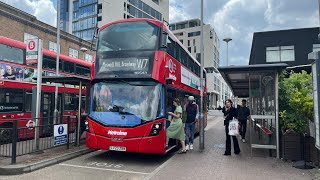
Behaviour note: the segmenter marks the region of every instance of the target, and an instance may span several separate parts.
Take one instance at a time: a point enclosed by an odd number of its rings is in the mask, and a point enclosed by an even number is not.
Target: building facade
[[[209,109],[213,109],[219,106],[227,98],[229,98],[230,90],[219,73],[217,69],[219,67],[220,59],[220,51],[219,53],[220,46],[220,42],[219,38],[213,28],[208,24],[204,24],[203,28],[204,46],[204,66],[207,72],[207,87],[209,102]],[[199,62],[201,58],[200,49],[201,27],[200,28],[201,22],[199,19],[193,19],[191,20],[183,21],[170,24],[170,28],[176,36],[181,42],[189,51]]]
[[[249,64],[266,64],[281,63],[285,63],[292,67],[302,67],[311,63],[308,60],[308,54],[313,51],[320,51],[320,41],[318,40],[319,28],[303,28],[301,29],[294,29],[274,31],[262,32],[258,32],[254,33],[253,38],[252,44]]]
[[[60,24],[60,28],[65,31],[73,34],[83,39],[87,40],[91,40],[93,37],[97,26],[99,27],[110,22],[123,19],[134,18],[151,18],[168,21],[169,19],[169,0],[61,0]],[[98,4],[101,4],[102,8],[99,13],[97,11]],[[102,17],[102,20],[97,23],[97,19],[98,15]]]
[[[56,35],[56,28],[40,21],[36,19],[36,17],[13,7],[4,3],[0,2],[0,22],[1,26],[0,31],[0,36],[2,36],[17,40],[22,42],[26,42],[29,38],[39,38],[43,40],[43,48],[47,49],[51,51],[57,52]],[[90,50],[91,46],[90,42],[86,41],[75,36],[71,34],[61,31],[60,42],[60,53],[76,58],[85,60],[89,62],[93,60],[93,52]]]

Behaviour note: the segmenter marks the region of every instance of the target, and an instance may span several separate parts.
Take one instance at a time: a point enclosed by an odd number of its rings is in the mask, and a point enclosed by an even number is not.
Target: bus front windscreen
[[[132,82],[127,82],[123,81],[121,82],[99,82],[94,84],[92,88],[92,93],[90,113],[90,117],[95,120],[105,125],[116,126],[135,126],[145,122],[153,120],[161,116],[161,104],[160,100],[161,90],[161,84],[153,82],[142,82],[138,81]]]

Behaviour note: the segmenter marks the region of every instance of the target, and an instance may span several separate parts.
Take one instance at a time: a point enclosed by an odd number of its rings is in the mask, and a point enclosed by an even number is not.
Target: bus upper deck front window
[[[155,50],[157,47],[160,28],[159,27],[151,23],[143,21],[138,22],[127,22],[110,25],[99,33],[98,46],[98,51],[102,52],[107,51],[113,51],[134,50]]]

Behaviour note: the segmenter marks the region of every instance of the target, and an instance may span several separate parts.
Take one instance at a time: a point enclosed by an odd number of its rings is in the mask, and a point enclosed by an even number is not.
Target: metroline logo
[[[127,134],[127,132],[122,132],[121,130],[119,131],[115,131],[109,130],[108,133],[108,135],[122,135],[126,136]]]

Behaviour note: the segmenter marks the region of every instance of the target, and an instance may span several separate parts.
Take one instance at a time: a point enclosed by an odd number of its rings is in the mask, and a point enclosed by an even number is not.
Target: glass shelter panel
[[[276,130],[277,127],[276,122],[276,111],[275,104],[276,106],[275,83],[275,79],[276,80],[274,71],[259,72],[249,73],[249,92],[248,105],[250,109],[251,113],[250,128],[250,138],[252,147],[268,149],[272,149],[276,147],[277,143]]]

